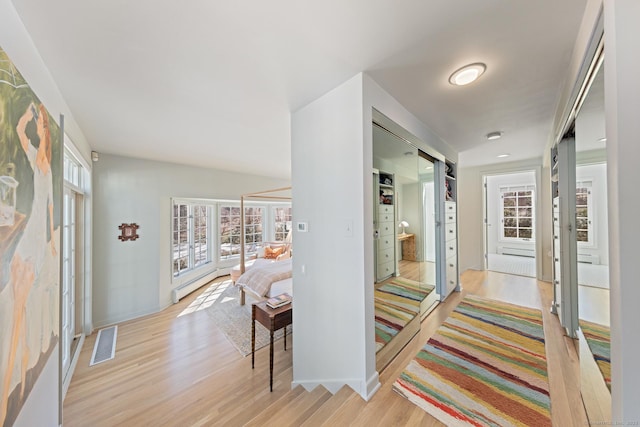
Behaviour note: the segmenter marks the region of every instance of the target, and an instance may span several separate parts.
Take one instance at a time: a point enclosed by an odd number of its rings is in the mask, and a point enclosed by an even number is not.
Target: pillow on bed
[[[283,252],[285,248],[283,246],[276,248],[272,249],[272,248],[268,246],[264,248],[264,258],[267,259],[275,259]]]

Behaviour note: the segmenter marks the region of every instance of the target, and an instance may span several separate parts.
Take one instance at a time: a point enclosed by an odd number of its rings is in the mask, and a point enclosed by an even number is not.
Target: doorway
[[[537,256],[535,236],[536,232],[536,206],[537,194],[535,170],[493,175],[487,175],[483,176],[484,188],[485,269],[492,271],[529,277],[537,277]]]

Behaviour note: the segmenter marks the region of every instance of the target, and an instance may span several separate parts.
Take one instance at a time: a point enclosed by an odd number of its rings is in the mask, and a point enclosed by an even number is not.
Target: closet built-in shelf
[[[445,201],[456,201],[457,197],[456,178],[457,171],[455,163],[449,161],[445,161]]]

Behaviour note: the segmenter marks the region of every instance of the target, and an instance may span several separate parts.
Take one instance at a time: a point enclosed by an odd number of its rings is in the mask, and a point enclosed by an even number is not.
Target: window
[[[73,157],[73,155],[65,151],[64,155],[64,159],[63,172],[65,182],[69,183],[78,188],[82,188],[82,171],[83,169],[79,162]]]
[[[240,254],[241,230],[240,206],[235,206],[221,205],[219,212],[219,225],[220,259],[225,259],[236,257]],[[250,206],[252,207],[245,207],[245,249],[248,255],[256,252],[263,246],[263,241],[264,207]]]
[[[576,190],[576,237],[578,243],[589,244],[593,244],[592,217],[591,207],[592,205],[591,182],[578,182]]]
[[[200,204],[193,204],[186,202],[174,202],[173,207],[173,271],[174,277],[196,268],[211,261],[210,251],[208,250],[209,220],[209,206]]]
[[[508,188],[501,189],[502,211],[502,238],[510,240],[514,239],[530,241],[534,239],[534,192],[532,189],[520,188],[518,189]]]
[[[291,207],[290,206],[286,207],[273,207],[274,225],[274,241],[285,241],[286,237],[291,229],[292,213]]]
[[[211,270],[229,267],[236,263],[241,251],[241,210],[238,202],[218,200],[175,198],[172,204],[172,275],[181,283],[207,272],[203,269],[191,276],[191,272],[205,265]],[[245,203],[244,209],[245,221],[245,250],[247,256],[257,254],[263,247],[266,240],[284,241],[291,229],[291,205],[279,202]]]

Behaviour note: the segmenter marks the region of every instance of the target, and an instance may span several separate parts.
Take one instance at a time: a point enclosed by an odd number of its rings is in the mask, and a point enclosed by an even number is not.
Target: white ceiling
[[[158,1],[12,0],[74,115],[94,151],[283,177],[290,177],[290,113],[364,70],[444,140],[461,152],[460,163],[464,166],[495,163],[497,153],[510,152],[510,160],[540,157],[551,132],[553,117],[587,0],[326,0],[322,2],[302,0],[247,1],[195,0],[187,2]],[[448,85],[448,75],[463,64],[485,61],[488,70],[480,80],[464,88]],[[494,129],[504,131],[503,139],[489,144],[483,136]]]

